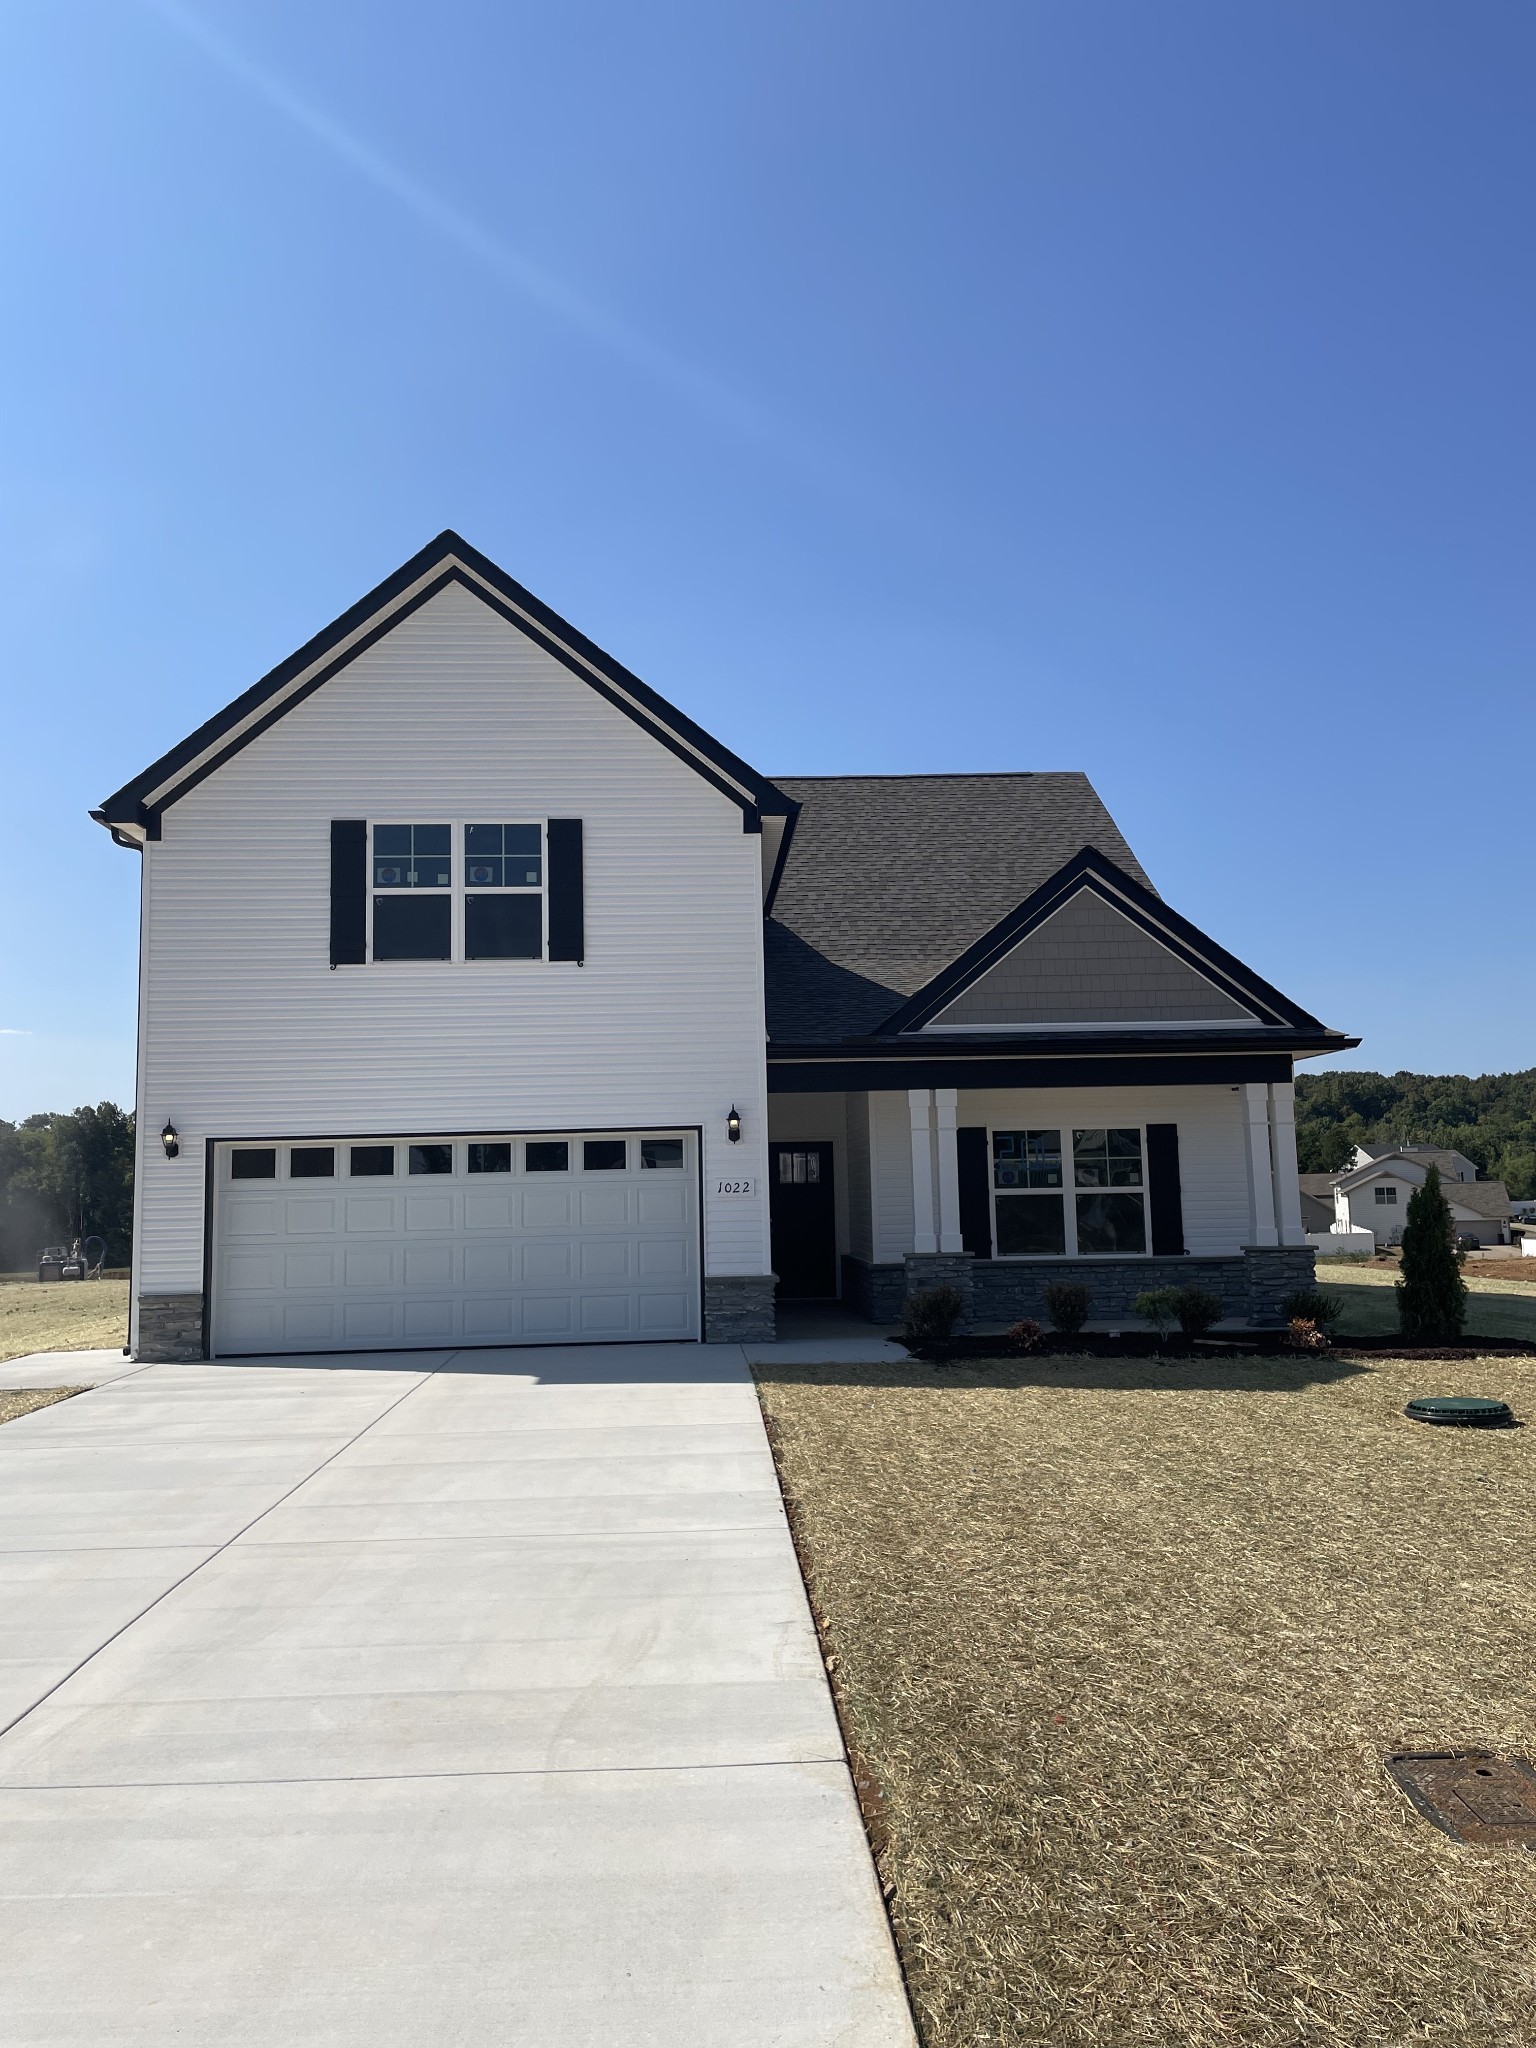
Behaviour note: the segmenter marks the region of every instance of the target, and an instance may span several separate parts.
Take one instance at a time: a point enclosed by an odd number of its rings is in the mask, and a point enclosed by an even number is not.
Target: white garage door
[[[211,1348],[219,1356],[267,1352],[694,1338],[699,1334],[698,1171],[694,1133],[537,1134],[447,1139],[349,1139],[221,1145],[216,1148]]]

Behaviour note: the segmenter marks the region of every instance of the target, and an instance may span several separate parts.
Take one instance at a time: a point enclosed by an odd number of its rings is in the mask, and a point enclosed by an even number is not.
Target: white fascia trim
[[[735,790],[748,805],[756,803],[753,792],[616,683],[613,678],[503,594],[460,558],[451,555],[441,558],[414,583],[376,611],[201,752],[142,798],[147,808],[156,808],[187,780],[224,752],[254,725],[263,722],[309,684],[317,673],[338,663],[360,640],[375,633],[379,625],[412,603],[424,589],[455,569],[499,608],[525,621],[532,635],[555,644],[572,663],[624,702],[638,720],[660,732]]]
[[[1227,1030],[1247,1028],[1240,1019],[1155,1020],[1130,1020],[1114,1019],[1029,1023],[983,1024],[927,1024],[912,1036],[959,1036],[964,1035],[1025,1036],[1033,1034],[1118,1030],[1131,1031]],[[1253,1028],[1279,1031],[1286,1027],[1266,1024],[1250,1013],[1250,1022]]]

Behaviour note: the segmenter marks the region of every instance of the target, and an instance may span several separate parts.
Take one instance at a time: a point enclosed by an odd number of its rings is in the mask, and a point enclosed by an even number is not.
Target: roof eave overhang
[[[1340,1034],[1272,1031],[1034,1036],[980,1041],[909,1035],[897,1041],[883,1038],[800,1045],[770,1043],[766,1051],[770,1090],[774,1093],[885,1090],[936,1086],[969,1088],[1212,1085],[1290,1081],[1296,1058],[1312,1053],[1346,1050],[1360,1042]]]
[[[171,805],[430,598],[455,582],[471,591],[632,719],[741,808],[745,830],[756,831],[764,815],[792,818],[799,805],[458,536],[447,531],[267,675],[90,814],[110,831],[132,834],[131,844],[158,837],[161,814]]]

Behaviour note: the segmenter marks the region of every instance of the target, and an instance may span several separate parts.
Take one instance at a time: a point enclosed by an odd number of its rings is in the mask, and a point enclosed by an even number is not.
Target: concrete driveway
[[[10,2044],[333,2044],[643,2048],[911,2048],[910,2022],[745,1359],[735,1347],[646,1346],[128,1368],[111,1353],[0,1366],[4,1386],[97,1379],[97,1390],[0,1427],[0,1861],[6,1961],[0,1976],[0,2043]]]

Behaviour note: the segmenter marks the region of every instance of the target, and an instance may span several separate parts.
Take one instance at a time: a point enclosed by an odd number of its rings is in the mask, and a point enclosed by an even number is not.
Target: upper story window
[[[1147,1250],[1143,1133],[1140,1127],[1074,1129],[1071,1133],[1071,1194],[1067,1190],[1062,1129],[997,1131],[992,1134],[995,1240],[998,1256],[1074,1256],[1142,1254]]]
[[[1379,1205],[1396,1205],[1398,1197],[1398,1190],[1394,1185],[1377,1184],[1374,1193],[1375,1202]]]
[[[471,823],[464,828],[464,958],[542,958],[544,951],[543,832],[539,824]]]
[[[448,960],[453,954],[452,827],[446,824],[375,824],[372,830],[372,957],[376,960]]]
[[[543,959],[545,951],[544,827],[536,823],[412,823],[373,823],[370,853],[371,958],[375,961],[481,959]]]

